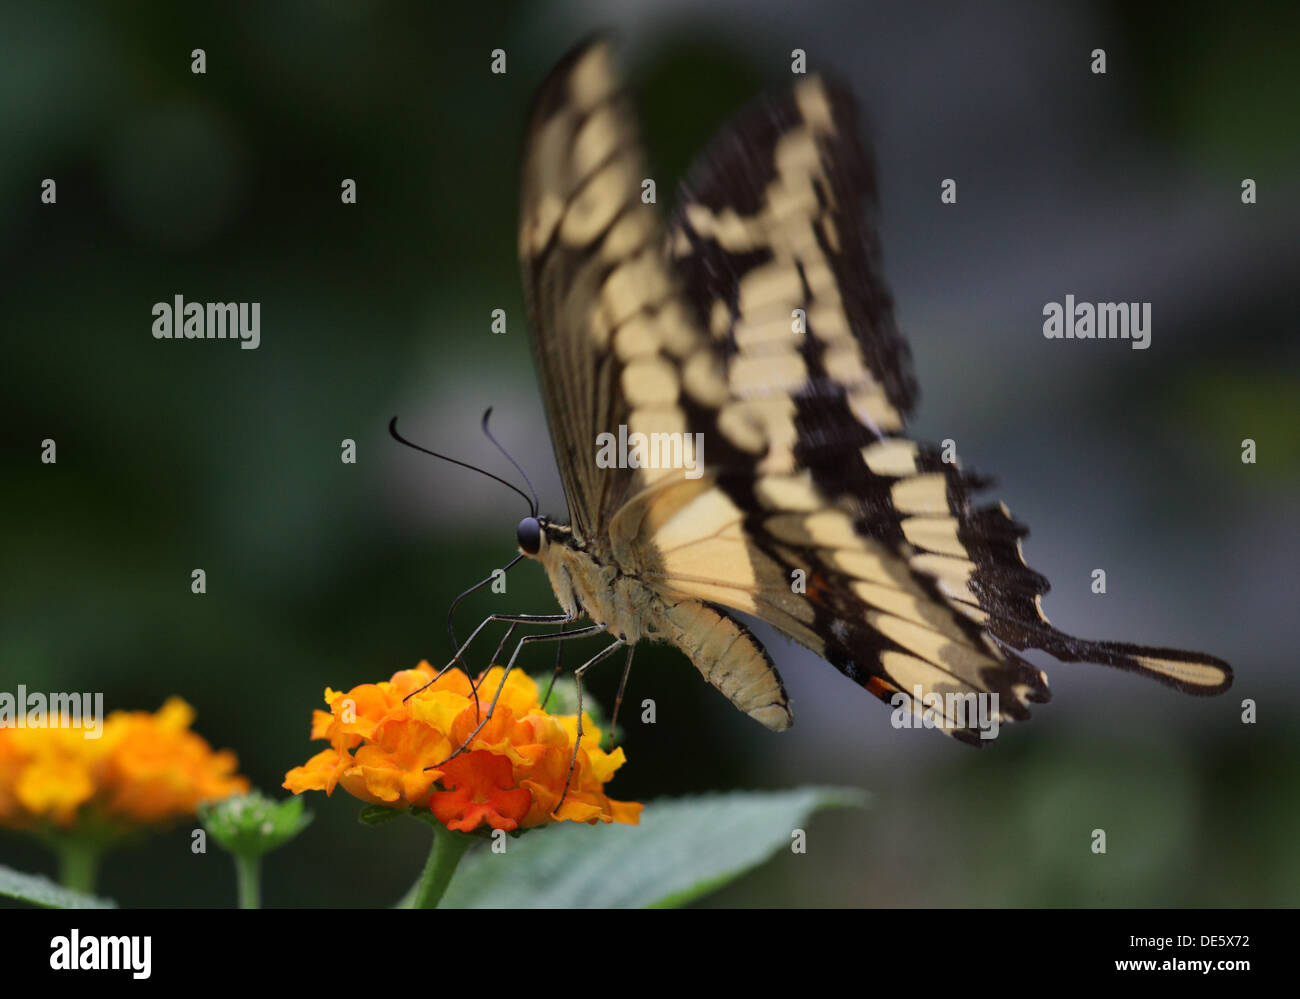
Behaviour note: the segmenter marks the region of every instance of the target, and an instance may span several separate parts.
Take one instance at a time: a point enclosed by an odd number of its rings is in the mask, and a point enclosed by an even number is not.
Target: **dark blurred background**
[[[852,783],[873,793],[870,810],[815,818],[806,856],[785,855],[705,903],[795,905],[1264,906],[1300,903],[1296,572],[1300,434],[1295,316],[1300,8],[1158,4],[717,3],[370,4],[340,2],[6,5],[0,17],[0,235],[4,460],[0,689],[103,690],[107,708],[153,708],[178,693],[198,708],[197,729],[216,746],[233,748],[255,785],[278,794],[284,772],[316,752],[308,726],[325,684],[343,688],[449,654],[443,619],[452,596],[512,556],[520,499],[491,481],[396,446],[384,432],[390,415],[424,444],[508,472],[477,431],[482,409],[534,477],[552,515],[564,510],[532,371],[515,252],[518,158],[529,97],[553,62],[594,27],[616,28],[644,117],[662,203],[711,129],[759,90],[789,82],[790,49],[849,80],[860,97],[881,168],[884,261],[923,390],[917,436],[955,439],[964,463],[998,476],[996,495],[1033,528],[1025,557],[1056,584],[1044,608],[1068,632],[1210,651],[1234,663],[1238,682],[1226,697],[1201,701],[1108,669],[1036,659],[1049,670],[1055,700],[979,753],[930,732],[893,731],[886,708],[820,661],[766,631],[796,706],[796,727],[778,737],[736,714],[675,652],[642,649],[629,683],[629,703],[656,698],[658,725],[625,716],[628,763],[610,791],[639,800],[711,789]],[[355,800],[311,795],[316,824],[266,864],[267,905],[391,905],[420,870],[428,829],[358,826]],[[188,826],[109,856],[99,888],[127,905],[226,905],[234,900],[228,859],[190,855]],[[1065,297],[1152,302],[1153,346],[1044,340],[1041,309]],[[179,293],[193,301],[261,301],[261,346],[154,340],[151,307]],[[481,594],[461,608],[462,632],[490,610],[553,612],[554,599],[537,565],[512,571],[507,596]],[[52,873],[52,859],[19,836],[0,832],[0,863]],[[620,670],[611,664],[592,683],[607,706]],[[939,183],[957,179],[958,204],[940,204]],[[1108,830],[1108,854],[1089,852],[1092,829]],[[42,179],[57,180],[58,205],[40,204]],[[358,204],[340,204],[342,179],[357,180]],[[339,462],[342,439],[357,440],[358,464]],[[208,594],[190,594],[192,569],[206,569]],[[488,72],[496,47],[509,53],[506,76]],[[57,466],[38,460],[45,437],[57,440]],[[1241,724],[1243,698],[1258,701],[1258,724]],[[508,311],[507,335],[490,334],[494,308]],[[207,75],[189,72],[193,48],[206,49]],[[1107,74],[1089,72],[1092,49],[1107,50]],[[1090,593],[1092,569],[1107,570],[1108,593]],[[1240,462],[1245,437],[1258,442],[1258,465]],[[1258,205],[1240,202],[1245,177],[1258,183]]]

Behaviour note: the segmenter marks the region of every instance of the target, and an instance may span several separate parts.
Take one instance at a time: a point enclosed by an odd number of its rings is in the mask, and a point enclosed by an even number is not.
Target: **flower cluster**
[[[638,823],[642,804],[609,800],[602,788],[624,761],[623,749],[606,752],[599,748],[600,732],[585,715],[576,763],[565,793],[578,718],[548,714],[539,703],[536,683],[518,670],[507,676],[494,712],[461,753],[453,756],[487,714],[488,706],[502,680],[502,667],[492,667],[479,683],[481,700],[476,703],[470,680],[462,670],[452,670],[430,683],[436,673],[426,661],[414,669],[399,671],[389,681],[360,685],[345,693],[326,688],[325,700],[330,710],[313,713],[312,738],[328,740],[331,746],[287,774],[283,786],[291,791],[324,790],[329,795],[337,785],[362,801],[398,808],[427,807],[448,829],[470,831],[484,824],[503,831],[538,826],[555,820]]]
[[[86,739],[84,729],[69,727],[0,727],[0,824],[26,829],[48,823],[67,829],[88,816],[128,825],[158,823],[193,813],[199,803],[248,790],[248,780],[237,775],[237,760],[231,751],[214,752],[204,739],[190,730],[194,715],[193,709],[180,698],[170,698],[157,713],[118,711],[107,716],[100,738]]]

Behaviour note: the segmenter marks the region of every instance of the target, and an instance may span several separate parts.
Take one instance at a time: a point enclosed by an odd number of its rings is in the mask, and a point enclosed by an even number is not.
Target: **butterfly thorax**
[[[744,625],[716,607],[662,589],[657,590],[639,579],[632,565],[619,566],[614,556],[601,557],[568,526],[541,521],[538,535],[527,535],[520,551],[543,563],[559,604],[572,619],[584,615],[630,645],[644,638],[666,641],[678,647],[705,677],[741,710],[773,730],[787,729],[791,721],[788,699],[770,657]]]
[[[661,601],[651,588],[622,570],[612,559],[602,560],[576,535],[570,526],[546,521],[542,530],[543,541],[537,554],[531,556],[543,564],[560,607],[574,619],[584,616],[604,627],[613,635],[634,644],[642,638],[656,635],[654,623],[659,616]]]

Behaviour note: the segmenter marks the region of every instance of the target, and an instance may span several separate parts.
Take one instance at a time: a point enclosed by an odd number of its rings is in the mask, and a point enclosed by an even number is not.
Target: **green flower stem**
[[[82,893],[94,894],[101,854],[100,848],[92,843],[74,838],[64,837],[57,844],[60,883],[65,887]]]
[[[474,841],[474,837],[450,830],[437,821],[431,823],[434,830],[434,839],[429,856],[421,876],[410,899],[409,907],[417,909],[437,907],[464,853]]]
[[[239,906],[242,909],[260,909],[260,876],[261,856],[249,853],[234,853],[234,859],[236,868]]]

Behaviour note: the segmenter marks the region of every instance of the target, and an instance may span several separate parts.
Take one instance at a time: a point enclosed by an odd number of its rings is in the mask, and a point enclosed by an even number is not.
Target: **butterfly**
[[[665,221],[643,195],[646,171],[635,121],[608,42],[598,38],[571,51],[541,85],[529,121],[523,162],[519,250],[536,366],[569,514],[567,523],[532,513],[517,526],[519,551],[544,566],[562,614],[497,619],[563,625],[590,620],[570,637],[604,634],[612,641],[576,672],[644,640],[674,645],[741,711],[774,731],[792,724],[791,704],[771,656],[736,612],[758,618],[817,654],[883,701],[903,695],[934,707],[942,731],[974,746],[988,733],[960,708],[963,697],[991,697],[999,721],[1020,721],[1049,697],[1046,675],[1018,654],[1028,649],[1137,672],[1191,694],[1220,694],[1233,680],[1229,665],[1206,654],[1074,638],[1051,626],[1040,605],[1048,580],[1024,564],[1019,541],[1027,532],[1002,505],[975,505],[971,496],[990,484],[904,432],[918,395],[907,345],[895,326],[872,222],[876,201],[874,168],[858,131],[856,105],[846,87],[821,76],[801,77],[782,95],[762,100],[725,126],[686,175],[674,213]]]

